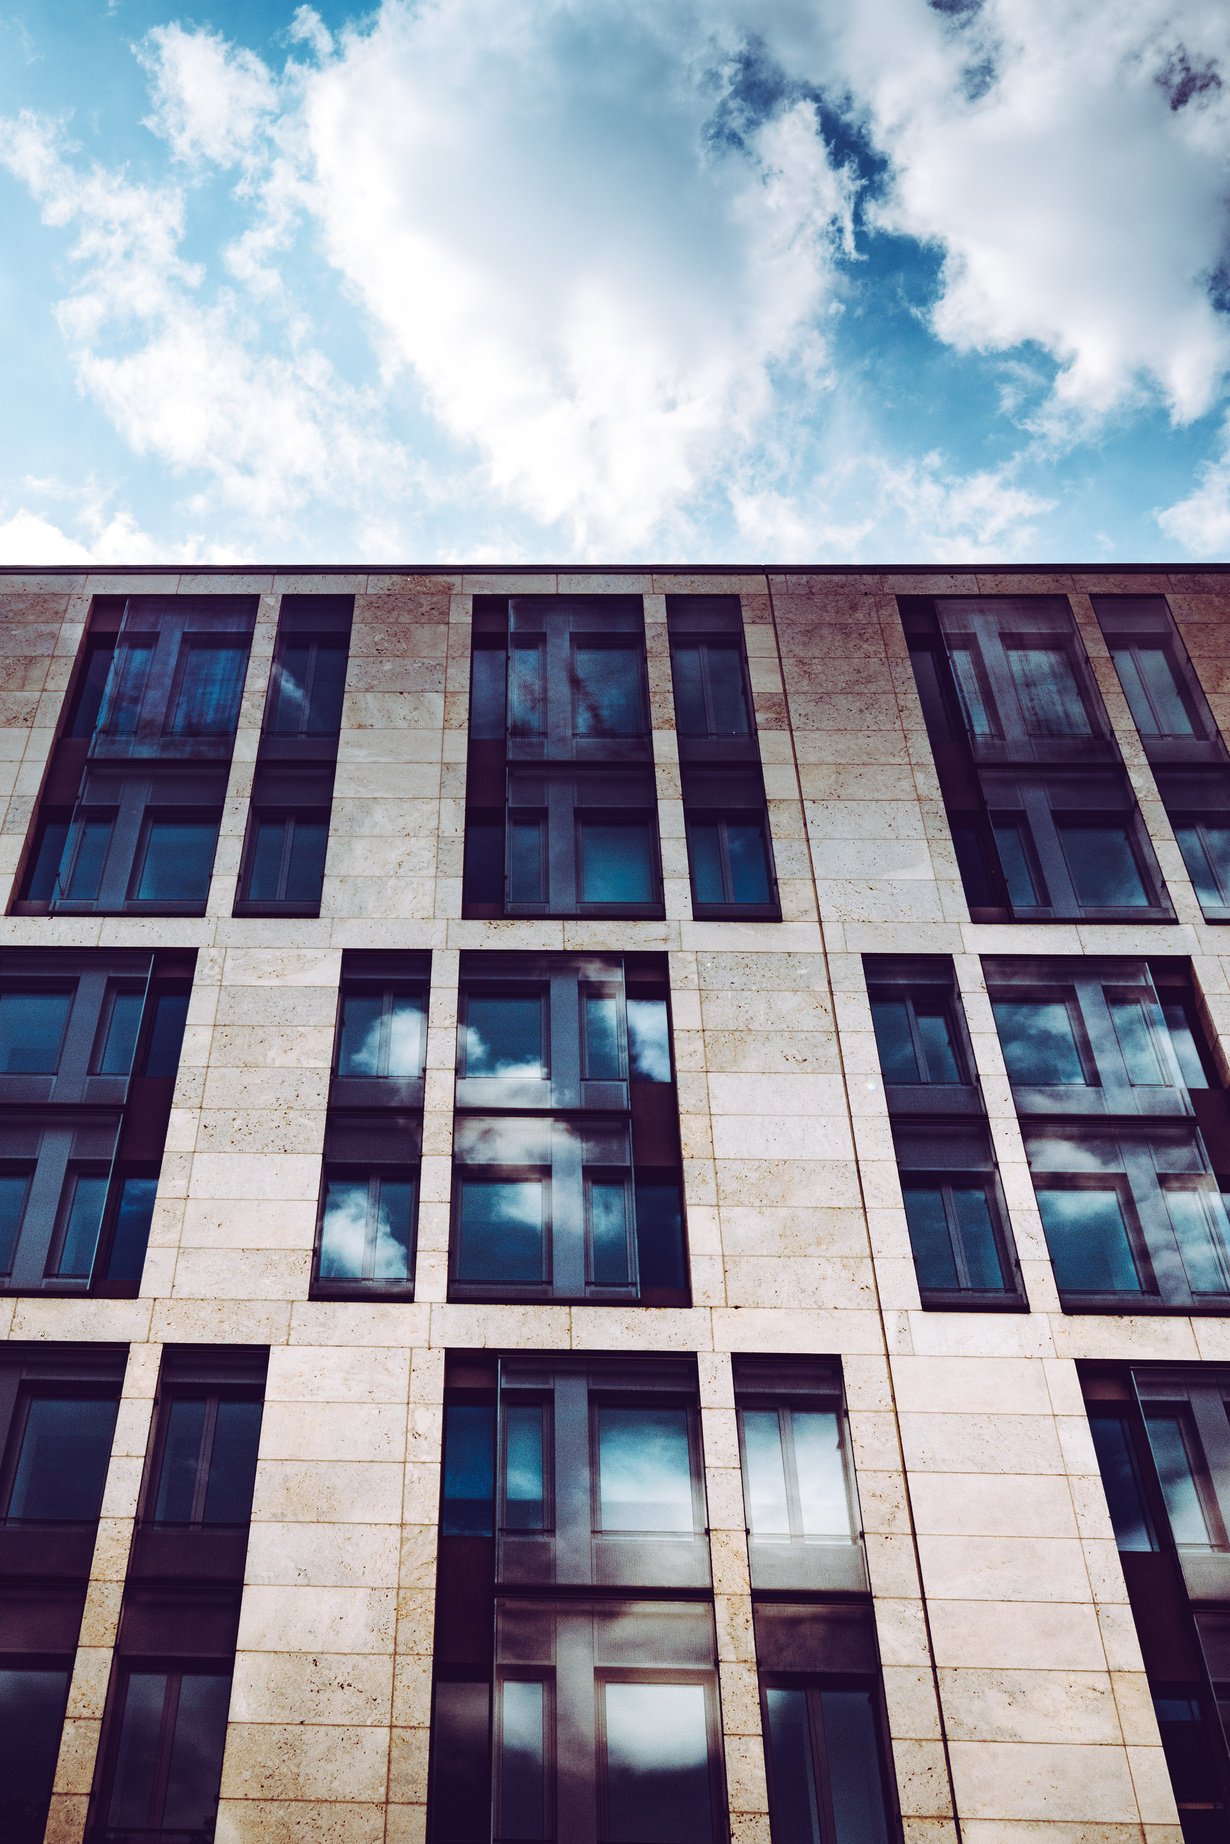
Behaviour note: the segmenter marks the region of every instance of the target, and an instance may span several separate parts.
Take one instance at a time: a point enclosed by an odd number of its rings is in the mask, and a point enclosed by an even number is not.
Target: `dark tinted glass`
[[[64,1279],[88,1279],[92,1269],[107,1195],[109,1179],[106,1172],[74,1172],[69,1169],[61,1209],[60,1240],[55,1272]]]
[[[987,907],[996,905],[1002,900],[988,865],[983,833],[976,824],[955,819],[952,822],[952,835],[955,854],[967,902],[973,907]]]
[[[153,819],[149,824],[145,851],[136,893],[139,899],[153,902],[204,903],[207,898],[218,832],[218,820]]]
[[[1212,1537],[1197,1481],[1197,1463],[1193,1458],[1200,1450],[1187,1411],[1170,1412],[1161,1409],[1146,1412],[1145,1419],[1150,1445],[1174,1540],[1177,1544],[1205,1548],[1210,1546]]]
[[[994,716],[984,687],[980,663],[976,650],[968,644],[954,643],[950,648],[950,658],[953,674],[967,729],[976,738],[995,734]]]
[[[265,816],[257,820],[249,871],[247,897],[252,902],[274,902],[283,897],[283,864],[286,851],[287,833],[292,824],[290,818]]]
[[[489,1757],[490,1753],[490,1694],[487,1682],[455,1682],[444,1680],[436,1684],[433,1715],[431,1807],[433,1844],[484,1844],[491,1834]]]
[[[715,821],[693,820],[688,827],[688,838],[691,858],[694,896],[698,904],[723,904],[727,899],[722,863],[719,824]]]
[[[1194,1295],[1220,1295],[1230,1291],[1230,1230],[1221,1194],[1214,1190],[1211,1181],[1208,1186],[1163,1186],[1163,1197],[1175,1236],[1184,1270]]]
[[[1189,736],[1195,733],[1195,726],[1182,693],[1178,676],[1167,649],[1161,645],[1140,645],[1136,647],[1120,646],[1111,648],[1117,671],[1138,730],[1142,736]]]
[[[53,1073],[57,1069],[72,998],[71,992],[39,991],[17,989],[0,993],[0,1075]]]
[[[646,904],[652,902],[656,896],[649,821],[645,820],[613,821],[585,820],[580,825],[580,898],[586,904]]]
[[[1176,1798],[1182,1806],[1193,1805],[1221,1810],[1220,1777],[1204,1722],[1200,1702],[1195,1696],[1155,1695],[1153,1700],[1167,1766]],[[1219,1829],[1222,1821],[1213,1820]]]
[[[110,1825],[158,1835],[163,1831],[211,1837],[217,1808],[230,1688],[230,1678],[213,1673],[134,1671],[128,1675],[118,1737],[107,1817]],[[173,1708],[175,1712],[170,1734],[166,1734],[166,1720]]]
[[[504,1520],[506,1528],[516,1530],[540,1530],[546,1522],[546,1494],[544,1456],[545,1410],[541,1404],[510,1403],[505,1406],[505,1455]]]
[[[1010,1081],[1022,1086],[1085,1085],[1086,1080],[1069,1005],[1061,1000],[1018,1000],[996,999],[991,1002]]]
[[[1097,822],[1080,823],[1060,821],[1057,828],[1078,902],[1088,907],[1146,907],[1151,901],[1133,850],[1129,830],[1125,824]]]
[[[31,902],[49,902],[55,892],[56,880],[64,855],[69,833],[69,823],[64,820],[49,819],[40,825],[34,851],[27,871],[24,894]]]
[[[574,687],[574,730],[579,737],[630,737],[642,734],[644,727],[641,693],[639,650],[632,646],[606,646],[578,643],[573,649]]]
[[[708,1754],[707,1712],[703,1685],[686,1683],[608,1682],[603,1686],[606,1787],[606,1838],[615,1844],[708,1844],[713,1836]]]
[[[113,1826],[145,1827],[161,1818],[158,1810],[151,1811],[159,1745],[168,1686],[167,1674],[160,1672],[132,1672],[126,1684],[107,1817]]]
[[[596,1080],[621,1080],[624,1073],[621,1054],[618,999],[615,994],[583,992],[582,1005],[584,1072],[588,1078]]]
[[[1012,644],[1004,648],[1028,732],[1038,736],[1076,736],[1091,734],[1089,718],[1079,691],[1072,661],[1065,650],[1057,646]]]
[[[217,1810],[230,1690],[230,1677],[217,1674],[182,1674],[177,1711],[170,1753],[165,1803],[162,1818],[165,1830],[208,1837],[212,1832]]]
[[[543,999],[540,993],[494,993],[472,992],[467,997],[465,1015],[464,1070],[467,1076],[542,1079],[547,1075]]]
[[[157,1190],[157,1178],[144,1176],[129,1176],[124,1178],[120,1186],[106,1267],[106,1278],[110,1281],[139,1282],[142,1273]]]
[[[539,1840],[547,1837],[546,1736],[547,1691],[541,1681],[506,1680],[501,1687],[499,1806],[500,1810],[499,1837],[504,1840]]]
[[[885,1081],[893,1083],[918,1084],[922,1079],[910,1025],[910,1007],[905,999],[873,997],[871,1001],[872,1018],[881,1068]]]
[[[99,1514],[117,1411],[117,1401],[84,1397],[36,1396],[29,1399],[5,1514],[12,1520],[93,1523]]]
[[[1164,1020],[1179,1067],[1182,1080],[1189,1089],[1202,1089],[1210,1086],[1209,1074],[1205,1067],[1195,1028],[1183,1000],[1162,1000],[1162,1011]]]
[[[1176,838],[1199,901],[1206,910],[1225,907],[1230,893],[1230,826],[1205,823],[1197,824],[1175,824]]]
[[[510,649],[508,671],[508,731],[513,736],[540,735],[544,729],[546,709],[545,684],[545,654],[541,643],[515,641]]]
[[[773,1837],[789,1844],[824,1844],[821,1831],[815,1768],[806,1693],[803,1689],[772,1688],[765,1690],[766,1736],[770,1782],[770,1802]]]
[[[203,736],[231,736],[237,723],[248,650],[246,645],[233,646],[189,641],[185,643],[182,655],[179,687],[168,727],[173,734]]]
[[[956,1084],[963,1080],[958,1060],[951,1021],[947,1005],[940,999],[921,998],[915,1001],[915,1020],[924,1055],[927,1081],[938,1084]]]
[[[218,1403],[203,1514],[205,1524],[245,1525],[250,1517],[263,1405],[255,1401],[223,1400]]]
[[[995,1235],[987,1191],[980,1185],[954,1185],[950,1191],[956,1220],[957,1230],[971,1289],[1002,1290],[1006,1283]]]
[[[664,998],[629,998],[626,1004],[630,1074],[633,1080],[667,1082],[671,1080],[670,1038],[667,1003]]]
[[[731,879],[731,900],[736,903],[765,904],[772,899],[764,830],[760,822],[727,821],[726,833]]]
[[[7,1844],[42,1844],[57,1760],[69,1681],[67,1668],[0,1667],[0,1834]]]
[[[515,815],[510,818],[508,829],[507,891],[509,903],[524,904],[546,902],[545,820],[538,816]]]
[[[504,737],[506,721],[506,653],[503,647],[487,647],[475,646],[472,658],[470,735],[477,738],[495,739]]]
[[[61,894],[72,900],[94,900],[98,895],[114,825],[113,815],[99,815],[85,816],[79,823],[69,847],[71,863],[61,875]]]
[[[17,1239],[23,1219],[30,1178],[29,1170],[9,1170],[0,1173],[0,1275],[6,1276],[10,1273]]]
[[[993,832],[1010,901],[1014,908],[1038,907],[1042,899],[1032,868],[1023,825],[1017,822],[993,822]]]
[[[328,838],[328,824],[326,820],[300,817],[293,820],[289,854],[281,897],[287,902],[305,905],[318,905],[321,897]]]
[[[739,647],[735,644],[725,645],[711,642],[706,646],[713,734],[721,736],[747,735],[751,729]]]
[[[532,1284],[546,1279],[545,1184],[541,1179],[481,1179],[464,1174],[460,1178],[460,1194],[457,1274],[460,1280]]]
[[[1168,1082],[1169,1076],[1162,1069],[1158,1053],[1158,1044],[1154,1035],[1154,1008],[1135,998],[1119,999],[1107,998],[1116,1037],[1125,1062],[1129,1078],[1133,1085],[1156,1086]]]
[[[505,826],[503,819],[479,820],[467,815],[464,848],[464,884],[466,900],[476,904],[502,906],[505,898],[504,868]],[[510,898],[515,899],[510,882]]]
[[[942,1188],[938,1185],[904,1185],[903,1195],[910,1238],[920,1289],[956,1289],[960,1284],[945,1207]]]
[[[88,737],[92,735],[97,721],[115,649],[113,644],[91,644],[88,648],[84,669],[79,685],[71,723],[65,734],[75,737]]]
[[[447,1403],[445,1413],[441,1531],[444,1536],[492,1535],[495,1468],[495,1408],[484,1404]]]
[[[635,1198],[639,1281],[642,1289],[683,1289],[687,1283],[681,1199],[677,1182],[638,1181],[635,1186]]]
[[[277,735],[330,735],[339,729],[348,649],[344,641],[320,642],[290,642],[280,649],[274,664],[270,693],[271,713],[268,728]]]
[[[152,640],[123,640],[116,646],[104,695],[98,726],[114,735],[129,735],[135,733],[155,647]]]
[[[190,995],[187,991],[160,992],[156,997],[152,1025],[145,1055],[144,1072],[147,1076],[174,1077],[177,1072]]]
[[[141,991],[114,990],[110,996],[101,1043],[98,1051],[96,1067],[97,1073],[109,1075],[127,1075],[131,1070],[145,997]]]
[[[820,1697],[835,1838],[855,1844],[888,1844],[886,1804],[876,1733],[876,1720],[871,1691],[866,1689],[824,1687]]]
[[[161,1466],[153,1514],[156,1523],[186,1524],[192,1520],[197,1491],[202,1445],[208,1406],[203,1398],[174,1398],[167,1404]]]
[[[1112,1188],[1037,1189],[1037,1198],[1060,1291],[1139,1293],[1142,1288],[1117,1191]]]
[[[672,647],[672,673],[676,716],[679,733],[685,736],[705,736],[709,734],[709,721],[705,698],[702,656],[704,642],[684,643],[677,642]]]
[[[621,1178],[592,1178],[586,1182],[586,1206],[590,1244],[591,1278],[596,1285],[620,1285],[628,1283],[632,1277],[631,1250],[630,1196],[627,1182]]]
[[[1090,1427],[1119,1550],[1150,1551],[1157,1549],[1157,1541],[1145,1499],[1143,1486],[1126,1422],[1118,1416],[1091,1416]]]

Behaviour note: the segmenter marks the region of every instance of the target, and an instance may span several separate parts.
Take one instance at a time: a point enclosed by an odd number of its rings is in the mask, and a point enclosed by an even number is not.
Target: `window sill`
[[[314,1281],[309,1290],[309,1299],[359,1302],[408,1303],[414,1300],[414,1283],[320,1281]]]
[[[952,1290],[948,1291],[920,1289],[921,1304],[924,1311],[1029,1313],[1029,1302],[1020,1294],[1015,1292],[981,1292]]]

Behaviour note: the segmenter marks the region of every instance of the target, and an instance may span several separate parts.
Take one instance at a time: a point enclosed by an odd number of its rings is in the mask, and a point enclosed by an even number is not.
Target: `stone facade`
[[[0,946],[196,947],[197,970],[140,1298],[0,1298],[0,1333],[13,1340],[122,1342],[130,1352],[46,1837],[58,1844],[82,1840],[159,1363],[165,1342],[268,1345],[269,1371],[222,1786],[219,1844],[413,1844],[425,1837],[444,1353],[484,1348],[695,1352],[699,1360],[731,1832],[738,1844],[768,1844],[769,1826],[731,1367],[735,1352],[821,1354],[842,1362],[904,1838],[918,1844],[1179,1844],[1180,1830],[1077,1376],[1078,1359],[1230,1361],[1230,1318],[1062,1313],[980,964],[983,953],[1187,956],[1222,1052],[1230,1051],[1230,954],[1196,900],[1088,598],[1097,591],[1165,594],[1221,727],[1230,731],[1230,573],[729,572],[29,573],[0,577],[0,875],[15,876],[93,595],[255,593],[261,601],[207,914],[201,919],[0,918]],[[668,953],[693,1303],[688,1309],[450,1303],[446,1297],[458,954],[490,947]],[[1178,917],[1174,924],[995,924],[970,921],[902,630],[897,595],[1039,593],[1069,596]],[[613,592],[644,596],[666,898],[665,921],[463,921],[461,895],[471,601],[476,594]],[[1030,1308],[1010,1314],[921,1308],[861,957],[870,952],[953,956]],[[341,951],[370,947],[432,951],[419,1237],[413,1303],[310,1300],[309,1287]],[[664,624],[669,592],[740,595],[783,914],[778,924],[692,921]],[[289,592],[354,594],[355,615],[320,919],[230,916],[280,596]]]

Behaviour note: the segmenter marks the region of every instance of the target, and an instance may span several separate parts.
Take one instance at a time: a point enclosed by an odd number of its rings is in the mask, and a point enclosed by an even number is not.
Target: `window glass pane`
[[[10,1520],[93,1523],[99,1514],[117,1411],[116,1400],[58,1396],[33,1396],[29,1402],[7,1507]]]
[[[321,1279],[363,1279],[368,1237],[369,1200],[369,1180],[330,1178],[326,1182],[322,1216],[318,1273]]]
[[[186,1524],[192,1522],[201,1460],[201,1450],[207,1405],[203,1399],[175,1397],[167,1404],[161,1464],[153,1514],[155,1523]]]
[[[615,994],[583,992],[585,1076],[594,1080],[621,1080],[624,1074],[619,1037],[619,1002]]]
[[[839,1435],[838,1415],[832,1410],[794,1410],[790,1410],[803,1535],[810,1537],[847,1537],[851,1535],[851,1516]]]
[[[203,1515],[205,1524],[239,1525],[247,1523],[250,1517],[263,1405],[258,1401],[222,1400],[217,1405],[213,1444]]]
[[[76,828],[75,838],[70,847],[72,858],[61,893],[69,899],[84,901],[96,899],[100,890],[104,866],[113,830],[113,817],[107,816],[84,817]]]
[[[53,1073],[57,1069],[72,998],[71,992],[38,992],[26,990],[13,990],[0,993],[0,1075]]]
[[[49,819],[39,826],[35,848],[26,875],[23,897],[32,902],[49,902],[54,894],[69,835],[69,823],[64,820]]]
[[[1134,1000],[1108,1000],[1113,1024],[1131,1083],[1138,1086],[1156,1086],[1166,1084],[1168,1079],[1160,1064],[1153,1032],[1153,1007]]]
[[[154,652],[154,643],[150,640],[126,640],[118,643],[113,656],[98,726],[113,735],[132,735],[136,729]]]
[[[185,642],[179,687],[169,726],[170,732],[180,735],[211,736],[231,736],[236,728],[248,651],[247,645],[225,645]]]
[[[1086,1079],[1069,1004],[1061,1000],[994,999],[992,1007],[1010,1081],[1021,1086],[1085,1085]]]
[[[535,1080],[545,1079],[548,1073],[546,1064],[543,996],[536,992],[516,994],[469,993],[466,1000],[464,1055],[464,1071],[467,1076]]]
[[[500,1838],[508,1840],[536,1840],[546,1838],[545,1705],[545,1686],[537,1681],[506,1680],[501,1689],[500,1772]]]
[[[779,1412],[772,1409],[746,1409],[741,1415],[745,1477],[745,1496],[749,1527],[754,1537],[790,1535],[789,1510]]]
[[[1147,907],[1151,900],[1133,851],[1128,827],[1120,823],[1090,822],[1057,822],[1057,830],[1078,901],[1084,907]]]
[[[114,1775],[107,1815],[110,1826],[142,1828],[157,1826],[162,1814],[154,1808],[154,1779],[168,1680],[166,1673],[137,1671],[128,1674],[115,1760]]]
[[[471,813],[466,818],[464,845],[463,872],[464,902],[502,908],[505,900],[505,822],[503,817],[482,819]]]
[[[76,737],[88,737],[93,734],[101,707],[115,652],[114,642],[101,641],[87,644],[88,649],[83,672],[80,681],[71,722],[66,734]]]
[[[967,903],[972,907],[987,907],[997,905],[1003,900],[989,868],[985,836],[982,828],[973,823],[953,818],[951,827],[954,851]]]
[[[105,1030],[96,1066],[98,1074],[127,1076],[131,1069],[144,1001],[143,992],[119,990],[112,993]]]
[[[42,1844],[53,1785],[70,1674],[65,1669],[47,1668],[0,1667],[0,1834],[7,1844]]]
[[[545,689],[544,676],[545,654],[541,643],[513,642],[509,657],[508,686],[508,732],[514,736],[541,735],[545,728]]]
[[[886,1082],[918,1084],[922,1079],[910,1026],[910,1009],[907,1000],[873,997],[871,1001],[872,1019],[883,1077]]]
[[[1137,664],[1133,649],[1129,646],[1116,646],[1112,644],[1110,650],[1133,720],[1141,736],[1155,736],[1161,733],[1162,727],[1153,709]]]
[[[661,998],[630,998],[626,1002],[629,1049],[630,1074],[633,1080],[668,1082],[672,1079],[667,1001]]]
[[[1149,1439],[1175,1542],[1205,1548],[1212,1547],[1212,1537],[1197,1486],[1185,1415],[1147,1410],[1145,1416]]]
[[[704,1687],[697,1684],[654,1684],[639,1682],[604,1684],[607,1822],[605,1836],[614,1844],[710,1844],[713,1835],[708,1759],[707,1718]]]
[[[732,888],[732,900],[737,903],[764,904],[772,899],[764,831],[761,822],[743,822],[727,821],[726,833]]]
[[[446,1843],[485,1844],[491,1834],[490,1785],[490,1695],[488,1682],[438,1681],[434,1697],[431,1784],[432,1838]]]
[[[506,648],[502,645],[489,647],[475,644],[472,655],[470,726],[470,736],[487,739],[503,738],[506,726]]]
[[[926,1080],[938,1084],[956,1084],[962,1081],[948,1008],[942,1000],[920,999],[915,1001],[915,1016],[918,1033],[921,1040],[926,1067]]]
[[[992,829],[1010,902],[1014,908],[1038,907],[1043,899],[1033,873],[1023,823],[1009,821],[993,821]]]
[[[1216,1295],[1230,1291],[1230,1228],[1221,1196],[1209,1183],[1208,1189],[1163,1185],[1163,1195],[1190,1287],[1195,1294]]]
[[[1193,1805],[1197,1810],[1190,1813],[1200,1827],[1193,1833],[1198,1843],[1224,1829],[1224,1807],[1221,1802],[1220,1775],[1212,1754],[1199,1700],[1195,1696],[1155,1695],[1153,1701],[1167,1766],[1176,1798],[1185,1817]],[[1200,1820],[1212,1819],[1211,1829],[1205,1830]],[[1222,1821],[1215,1817],[1217,1810],[1223,1813]]]
[[[888,1836],[884,1791],[876,1733],[876,1721],[872,1695],[869,1689],[827,1687],[819,1691],[835,1838],[855,1844],[887,1844]]]
[[[664,1407],[626,1408],[602,1405],[597,1412],[600,1527],[605,1531],[694,1532],[695,1523],[686,1410]]]
[[[343,989],[338,1049],[337,1074],[344,1077],[357,1076],[371,1077],[383,1074],[382,1039],[382,1025],[384,1014],[384,994]]]
[[[523,904],[546,902],[547,892],[545,848],[545,822],[541,817],[513,815],[509,818],[508,831],[507,893],[509,903]]]
[[[287,831],[291,823],[286,817],[257,816],[254,839],[249,865],[246,898],[252,902],[275,902],[282,895],[282,875]]]
[[[423,1073],[425,1050],[425,1002],[422,994],[402,991],[391,994],[388,1007],[387,1052],[384,1073],[396,1079],[419,1079]]]
[[[691,819],[686,826],[692,869],[693,890],[695,901],[702,904],[723,904],[727,899],[721,859],[720,830],[717,822]]]
[[[108,1190],[108,1175],[104,1173],[75,1172],[70,1171],[66,1179],[66,1202],[61,1202],[61,1242],[54,1272],[64,1279],[87,1279],[91,1273]]]
[[[30,1178],[29,1171],[7,1171],[0,1174],[0,1275],[7,1276],[11,1271],[17,1240],[23,1219]]]
[[[462,1176],[460,1183],[460,1196],[457,1274],[464,1281],[536,1284],[546,1279],[545,1186],[541,1179],[491,1180]]]
[[[814,1760],[805,1690],[770,1687],[765,1692],[771,1819],[774,1840],[781,1838],[788,1844],[823,1844],[818,1807]]]
[[[340,729],[348,656],[348,643],[341,641],[323,641],[318,643],[306,729],[310,735],[334,735]]]
[[[1196,731],[1183,695],[1179,678],[1167,647],[1140,645],[1134,651],[1134,663],[1145,691],[1153,720],[1151,729],[1143,724],[1124,674],[1125,660],[1131,657],[1126,649],[1116,649],[1114,657],[1140,734],[1160,734],[1174,736],[1191,736]]]
[[[506,1528],[514,1530],[540,1530],[545,1527],[544,1410],[541,1404],[512,1402],[505,1405],[505,1489],[504,1522]]]
[[[674,642],[671,649],[673,686],[678,734],[691,737],[701,737],[709,734],[709,720],[705,703],[702,670],[702,642]]]
[[[707,646],[707,660],[712,716],[712,733],[716,736],[744,736],[750,733],[750,722],[739,648],[735,644],[726,645],[710,642]]]
[[[968,1276],[968,1285],[973,1289],[1004,1290],[1006,1283],[995,1235],[991,1210],[986,1190],[982,1185],[953,1185],[950,1192],[962,1252]]]
[[[413,1226],[414,1184],[412,1179],[382,1177],[379,1181],[379,1194],[374,1227],[374,1245],[368,1257],[372,1280],[405,1282],[413,1277]]]
[[[573,649],[574,683],[574,731],[578,737],[629,737],[642,735],[644,729],[638,649],[632,646],[601,646],[579,643]]]
[[[639,1282],[642,1291],[655,1288],[684,1289],[687,1283],[681,1200],[677,1182],[649,1182],[638,1180],[635,1184],[635,1204]]]
[[[580,898],[585,903],[638,904],[653,902],[656,896],[649,823],[643,820],[617,822],[588,820],[580,825]]]
[[[1204,822],[1175,825],[1176,838],[1199,901],[1205,909],[1220,909],[1225,907],[1230,886],[1230,826]]]
[[[142,1273],[157,1190],[157,1177],[129,1176],[121,1181],[106,1266],[106,1278],[110,1281],[139,1282]]]
[[[493,1527],[495,1444],[495,1409],[487,1404],[446,1403],[443,1457],[443,1481],[441,1527],[443,1535],[491,1535]]]
[[[988,702],[983,691],[976,653],[971,646],[953,645],[950,650],[950,659],[966,725],[971,734],[977,737],[989,736],[995,732]]]
[[[1118,1193],[1115,1189],[1058,1188],[1037,1190],[1037,1199],[1060,1292],[1141,1292],[1141,1282],[1133,1256]]]
[[[181,1679],[162,1820],[166,1829],[211,1837],[217,1810],[230,1692],[230,1677],[217,1674],[184,1673]]]
[[[1131,1551],[1151,1551],[1158,1548],[1126,1422],[1118,1416],[1091,1416],[1090,1426],[1118,1548]]]
[[[156,819],[149,824],[144,858],[136,894],[141,900],[204,903],[207,898],[218,832],[217,819],[200,821]]]
[[[1183,1001],[1162,1002],[1162,1013],[1183,1081],[1189,1089],[1202,1089],[1209,1087],[1209,1080],[1197,1042],[1193,1026]]]
[[[318,905],[321,897],[328,841],[328,820],[299,816],[293,820],[289,855],[282,897],[287,902],[305,905]]]
[[[302,733],[306,727],[308,707],[308,687],[311,668],[312,646],[311,642],[285,642],[278,650],[273,663],[269,692],[269,711],[268,728],[273,734],[294,735]]]
[[[146,1051],[143,1073],[149,1076],[174,1077],[177,1071],[190,994],[185,992],[160,992],[156,1000],[152,1027]]]
[[[937,1185],[912,1185],[903,1185],[903,1197],[919,1286],[923,1289],[956,1289],[960,1284],[945,1208],[942,1188]]]
[[[1091,734],[1089,718],[1079,691],[1072,662],[1066,650],[1060,647],[1040,645],[1009,645],[1005,652],[1028,733],[1037,736],[1074,736]]]
[[[598,1285],[626,1285],[631,1279],[630,1252],[630,1226],[628,1218],[628,1187],[623,1179],[595,1179],[586,1181],[586,1196],[593,1282]]]

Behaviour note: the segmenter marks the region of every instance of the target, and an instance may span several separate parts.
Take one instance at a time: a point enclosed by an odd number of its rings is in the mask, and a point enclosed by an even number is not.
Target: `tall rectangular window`
[[[840,1374],[835,1368],[816,1361],[740,1358],[735,1360],[735,1386],[752,1590],[867,1591]]]

